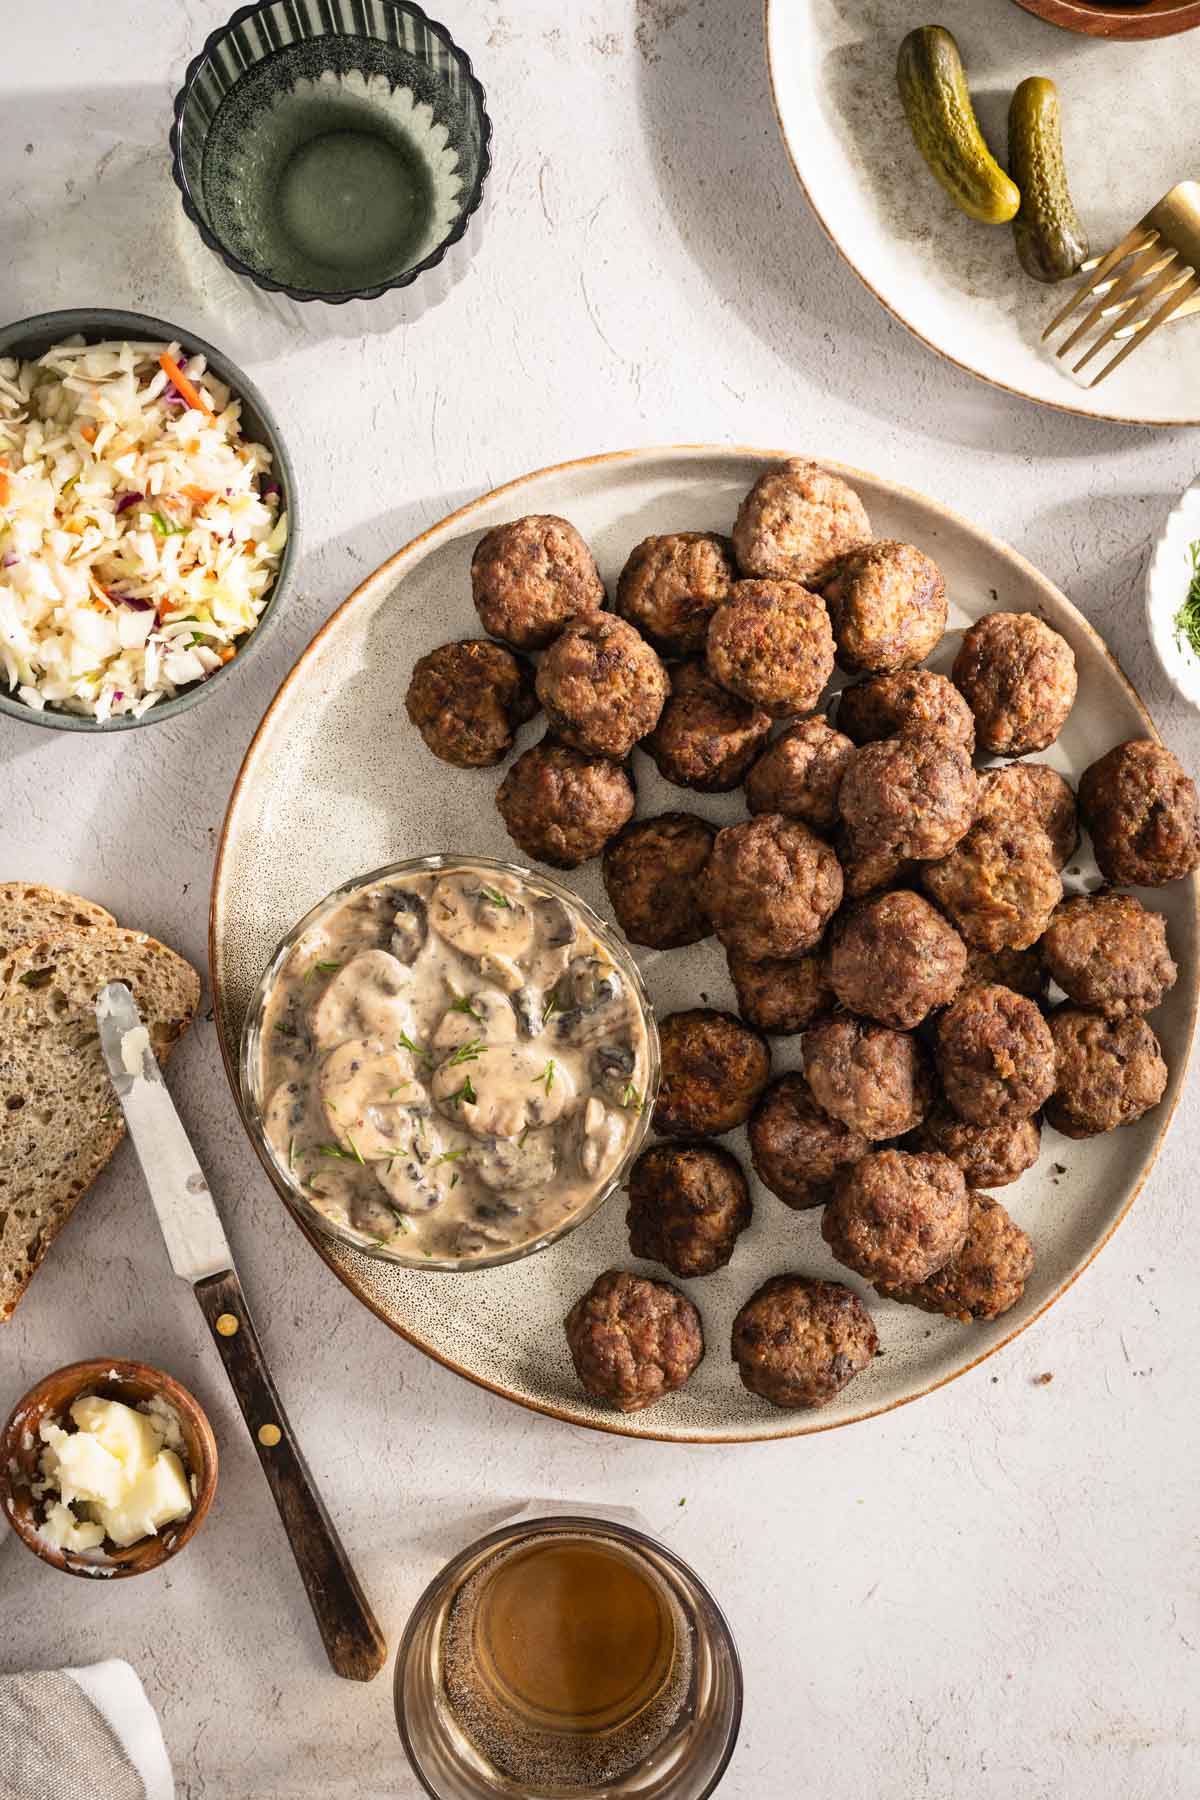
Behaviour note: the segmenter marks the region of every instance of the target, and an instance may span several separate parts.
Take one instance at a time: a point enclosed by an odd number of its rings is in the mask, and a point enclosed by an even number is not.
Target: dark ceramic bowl
[[[110,733],[147,726],[175,717],[216,692],[228,696],[227,684],[258,650],[279,614],[297,558],[299,543],[299,509],[295,471],[271,409],[249,378],[221,350],[186,328],[152,317],[118,309],[89,307],[40,314],[0,327],[0,357],[36,358],[57,343],[78,335],[88,342],[129,339],[135,341],[178,342],[191,353],[201,352],[217,378],[242,402],[242,429],[247,440],[263,443],[272,454],[272,472],[281,489],[281,508],[288,513],[289,529],[276,579],[255,629],[239,640],[233,660],[204,679],[181,689],[173,698],[162,700],[139,717],[124,715],[102,722],[49,705],[40,711],[13,697],[0,685],[0,713],[31,725],[79,732]]]

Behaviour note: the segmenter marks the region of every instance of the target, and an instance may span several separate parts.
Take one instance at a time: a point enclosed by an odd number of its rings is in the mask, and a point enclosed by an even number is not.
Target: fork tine
[[[1143,278],[1157,276],[1162,269],[1175,259],[1177,252],[1168,246],[1160,256],[1159,243],[1155,242],[1133,256],[1128,263],[1125,273],[1114,283],[1105,285],[1108,290],[1098,299],[1096,304],[1057,349],[1055,354],[1062,359],[1087,332],[1100,323],[1105,314],[1115,309],[1125,310],[1121,304],[1129,291]],[[1136,300],[1129,303],[1136,305]]]
[[[1089,388],[1094,388],[1119,366],[1124,359],[1135,349],[1160,325],[1166,322],[1183,303],[1190,294],[1200,289],[1200,282],[1194,272],[1190,272],[1186,279],[1122,347],[1089,384]]]
[[[1179,286],[1195,275],[1189,264],[1174,264],[1166,266],[1155,280],[1137,294],[1073,366],[1073,373],[1077,373],[1104,347],[1113,339],[1120,325],[1131,320],[1135,314],[1145,316],[1151,303],[1163,295],[1173,295]]]
[[[1093,291],[1122,259],[1132,251],[1142,251],[1158,240],[1159,233],[1141,221],[1100,261],[1085,284],[1081,285],[1064,307],[1055,315],[1042,334],[1043,341],[1050,336]]]

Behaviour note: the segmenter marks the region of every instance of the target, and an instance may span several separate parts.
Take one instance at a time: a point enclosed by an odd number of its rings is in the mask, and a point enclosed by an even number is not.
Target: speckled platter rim
[[[770,93],[776,124],[794,177],[813,214],[835,251],[881,307],[920,343],[945,362],[1001,392],[1066,415],[1125,426],[1175,430],[1200,425],[1200,414],[1169,418],[1146,418],[1127,413],[1106,412],[1098,407],[1034,394],[958,357],[923,332],[881,292],[845,248],[832,224],[820,209],[804,176],[785,123],[780,96],[780,80],[774,62],[772,14],[780,8],[781,0],[762,0],[764,47]],[[1015,3],[1053,29],[1053,23],[1021,0]],[[797,0],[787,0],[793,6]]]
[[[1177,1083],[1143,1163],[1116,1214],[1067,1277],[1017,1326],[953,1369],[915,1389],[845,1417],[825,1418],[819,1413],[781,1413],[765,1430],[689,1433],[649,1428],[642,1414],[635,1429],[623,1415],[596,1417],[517,1391],[444,1353],[394,1317],[355,1280],[353,1267],[340,1264],[329,1254],[332,1243],[288,1205],[288,1212],[322,1260],[353,1294],[402,1338],[475,1385],[547,1417],[620,1436],[682,1444],[753,1443],[806,1436],[875,1418],[930,1394],[972,1370],[1009,1344],[1059,1300],[1091,1263],[1124,1220],[1150,1174],[1183,1092],[1200,1002],[1200,960],[1181,972],[1189,1002]],[[285,702],[294,683],[307,680],[309,660],[352,607],[373,600],[378,587],[393,587],[420,562],[500,498],[516,500],[526,488],[544,480],[622,464],[679,465],[721,458],[746,465],[748,486],[752,471],[797,452],[744,446],[679,444],[614,451],[555,464],[530,472],[486,492],[437,522],[379,565],[329,617],[286,676],[259,723],[234,782],[216,850],[209,914],[209,973],[215,1023],[226,1074],[244,1126],[238,1071],[239,1044],[228,1039],[221,997],[219,906],[228,841],[242,789],[254,781],[256,753],[277,709]],[[903,485],[827,458],[822,464],[852,484],[864,481],[894,500],[927,509],[947,525],[968,535],[1011,568],[1015,576],[1041,593],[1103,657],[1137,711],[1147,736],[1162,741],[1144,702],[1099,633],[1065,595],[1018,552],[960,514]],[[1200,877],[1189,878],[1193,918],[1200,922]]]

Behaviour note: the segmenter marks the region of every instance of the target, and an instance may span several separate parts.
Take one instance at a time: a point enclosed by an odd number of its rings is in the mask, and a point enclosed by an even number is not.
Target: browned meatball
[[[964,746],[970,753],[975,747],[975,722],[969,706],[947,677],[929,670],[917,669],[871,676],[844,689],[838,699],[837,728],[858,745],[882,739],[912,728],[927,729]]]
[[[935,1153],[886,1149],[873,1152],[840,1173],[822,1218],[821,1231],[835,1258],[874,1283],[913,1283],[925,1280],[960,1250],[967,1233],[969,1209],[966,1185],[961,1170],[949,1158]]]
[[[919,875],[926,892],[950,917],[968,944],[986,951],[1029,948],[1042,935],[1063,893],[1050,839],[1042,830],[1000,826],[984,822],[974,826],[964,839],[942,860],[924,865]]]
[[[579,533],[567,520],[551,515],[531,515],[494,527],[481,538],[472,557],[471,575],[474,601],[485,630],[519,649],[544,648],[575,616],[599,612],[605,605],[605,592],[593,555]]]
[[[947,1156],[959,1166],[969,1187],[993,1188],[1011,1183],[1036,1163],[1040,1152],[1041,1128],[1036,1116],[990,1125],[973,1124],[961,1119],[946,1105],[938,1104],[909,1141],[908,1147],[919,1150],[934,1151]]]
[[[632,942],[663,950],[697,942],[710,934],[710,926],[699,899],[698,878],[707,863],[717,829],[691,813],[669,812],[654,818],[632,821],[605,848],[602,869],[605,888],[623,933]]]
[[[854,754],[854,746],[822,718],[813,717],[794,724],[771,743],[754,764],[746,779],[747,805],[752,814],[772,812],[802,819],[818,830],[831,830],[838,817],[838,793],[843,775]]]
[[[918,1126],[933,1099],[933,1076],[923,1050],[915,1037],[877,1024],[837,1016],[814,1025],[804,1037],[804,1071],[816,1101],[824,1111],[873,1142],[899,1136]]]
[[[770,1073],[770,1049],[762,1036],[731,1014],[701,1007],[672,1013],[660,1022],[661,1082],[653,1116],[654,1129],[662,1135],[676,1137],[719,1136],[746,1122],[766,1084]]]
[[[876,892],[908,884],[916,876],[918,864],[912,859],[887,850],[858,851],[844,827],[840,827],[835,836],[836,851],[843,870],[844,895],[847,900],[857,900]]]
[[[1076,1005],[1104,1012],[1113,1018],[1143,1014],[1155,1008],[1174,984],[1179,971],[1168,950],[1165,918],[1144,908],[1135,897],[1113,892],[1067,899],[1058,907],[1042,940],[1041,952],[1050,975]]]
[[[842,899],[842,871],[833,850],[802,822],[770,814],[720,830],[701,880],[701,901],[724,947],[753,959],[796,957],[815,946]]]
[[[769,1086],[751,1118],[748,1131],[754,1169],[762,1183],[789,1206],[798,1210],[824,1203],[826,1188],[843,1166],[857,1161],[871,1149],[867,1139],[824,1112],[816,1103],[805,1077],[796,1071],[782,1075]]]
[[[441,646],[417,660],[406,695],[406,711],[430,750],[440,759],[457,767],[485,767],[500,763],[512,748],[515,731],[538,711],[531,666],[500,646],[485,640],[466,640]]]
[[[879,1292],[887,1297],[963,1323],[991,1320],[1011,1309],[1021,1297],[1034,1267],[1034,1254],[1028,1235],[1013,1221],[1002,1204],[984,1193],[972,1192],[969,1197],[969,1223],[966,1239],[957,1253],[941,1268],[923,1282],[914,1284],[879,1284]]]
[[[915,729],[898,736],[865,745],[858,750],[843,779],[839,797],[842,818],[855,851],[861,855],[881,851],[922,861],[945,856],[970,828],[977,802],[977,781],[968,750],[929,731]]]
[[[967,963],[959,993],[971,986],[998,983],[1030,998],[1040,998],[1045,992],[1049,981],[1037,946],[1017,951],[1005,948],[994,951],[986,951],[968,945]]]
[[[748,1184],[736,1159],[720,1146],[701,1144],[652,1146],[639,1157],[630,1175],[627,1223],[633,1255],[662,1263],[680,1278],[696,1278],[713,1272],[729,1263],[739,1235],[751,1222],[752,1210]]]
[[[1074,703],[1077,687],[1075,656],[1065,639],[1032,613],[997,612],[985,615],[966,631],[952,670],[953,680],[974,712],[979,747],[997,754],[1020,756],[1045,749],[1057,739]]]
[[[1109,881],[1141,886],[1159,886],[1187,875],[1200,864],[1200,812],[1195,785],[1168,748],[1148,738],[1119,744],[1086,770],[1079,784],[1079,807],[1091,837],[1100,871]]]
[[[585,752],[623,759],[656,725],[670,690],[667,675],[656,653],[625,620],[604,613],[567,625],[544,654],[536,678],[536,692],[545,710],[549,727],[559,740]]]
[[[894,540],[878,540],[849,552],[820,584],[837,642],[837,662],[850,673],[887,673],[914,667],[933,651],[945,631],[948,608],[943,578],[935,563],[912,545]]]
[[[810,953],[792,960],[773,958],[755,961],[731,950],[727,957],[730,976],[736,991],[739,1014],[759,1030],[772,1035],[791,1035],[805,1030],[814,1020],[831,1011],[835,1000],[821,953]]]
[[[702,792],[726,792],[738,787],[772,727],[770,715],[727,692],[709,676],[702,661],[687,661],[669,669],[670,693],[655,730],[641,743],[667,781]]]
[[[797,582],[778,580],[744,580],[735,585],[729,598],[712,614],[707,635],[707,667],[710,675],[726,689],[777,718],[814,708],[834,666],[834,643],[824,601]]]
[[[901,889],[860,902],[839,916],[831,933],[828,955],[828,978],[839,1000],[846,1009],[902,1031],[914,1028],[934,1009],[948,1004],[961,984],[968,954],[960,936],[930,904],[915,893]]]
[[[1130,1124],[1159,1103],[1166,1088],[1168,1072],[1156,1035],[1144,1018],[1132,1017],[1116,1020],[1066,1004],[1050,1014],[1049,1023],[1057,1058],[1057,1086],[1045,1109],[1046,1120],[1058,1131],[1071,1138],[1084,1138]]]
[[[602,1274],[572,1308],[564,1321],[567,1341],[579,1380],[587,1393],[625,1413],[639,1411],[683,1386],[703,1358],[704,1346],[700,1317],[693,1303],[670,1284],[611,1269]]]
[[[663,656],[695,656],[704,652],[708,621],[718,605],[727,597],[736,578],[732,541],[711,532],[684,532],[646,538],[633,550],[618,580],[616,608]]]
[[[859,496],[839,477],[812,462],[797,457],[770,468],[758,478],[741,503],[732,533],[735,551],[742,574],[805,581],[821,576],[838,558],[871,539],[870,523]]]
[[[939,1018],[937,1033],[937,1066],[947,1101],[960,1118],[977,1125],[991,1125],[1031,1117],[1055,1090],[1055,1050],[1049,1028],[1036,1002],[998,984],[971,987]]]
[[[635,805],[634,787],[624,768],[607,758],[590,756],[545,739],[518,757],[497,791],[496,803],[512,839],[527,854],[554,867],[573,868],[601,852],[605,844],[632,816]]]
[[[780,1408],[812,1409],[826,1404],[872,1361],[878,1347],[877,1334],[866,1307],[844,1284],[783,1274],[765,1282],[735,1316],[732,1333],[732,1355],[746,1389]]]
[[[1068,782],[1047,764],[1024,762],[982,771],[979,776],[979,802],[976,819],[994,824],[1042,828],[1050,839],[1056,866],[1062,869],[1078,849],[1080,839],[1075,796]]]

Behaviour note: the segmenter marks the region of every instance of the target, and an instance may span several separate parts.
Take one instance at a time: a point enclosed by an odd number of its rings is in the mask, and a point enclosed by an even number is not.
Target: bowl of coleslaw
[[[41,314],[0,328],[0,712],[31,724],[77,731],[126,730],[177,715],[212,692],[260,645],[281,607],[297,552],[297,501],[294,471],[269,407],[248,378],[222,352],[192,332],[155,318],[115,309],[87,308]]]

